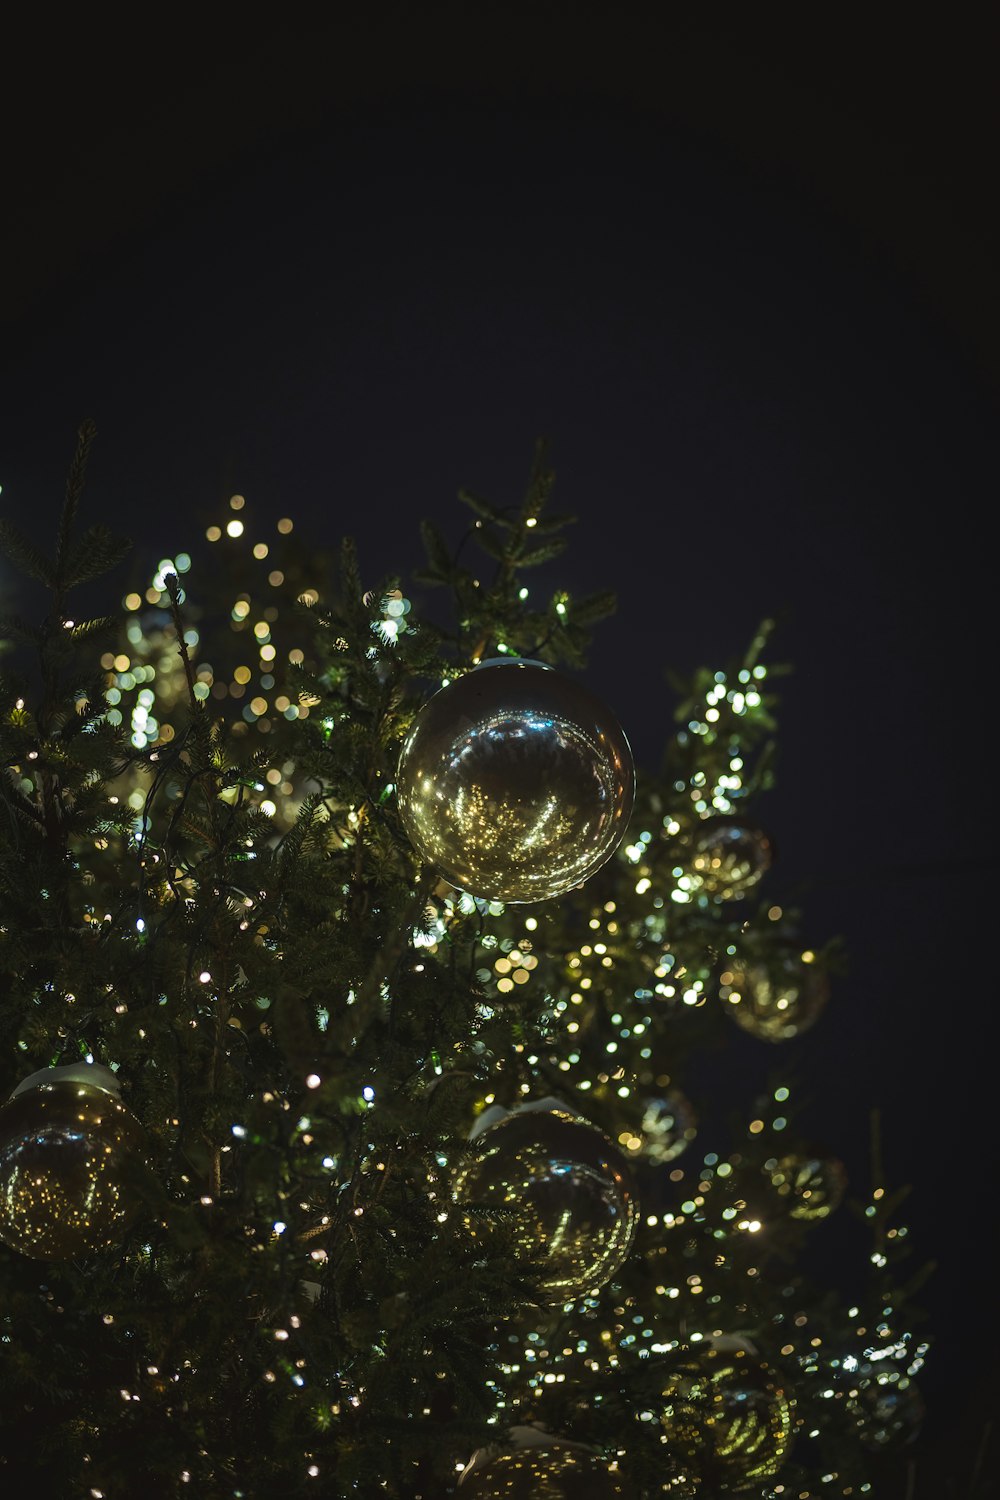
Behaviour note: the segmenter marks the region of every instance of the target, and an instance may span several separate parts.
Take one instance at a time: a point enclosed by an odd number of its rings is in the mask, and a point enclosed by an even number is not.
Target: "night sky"
[[[285,514],[324,547],[352,534],[370,581],[420,565],[419,520],[428,515],[457,537],[469,516],[455,496],[463,485],[502,505],[520,501],[536,438],[545,438],[557,477],[553,507],[577,515],[568,551],[544,576],[577,592],[614,586],[619,610],[597,633],[586,679],[618,712],[640,763],[655,769],[676,702],[665,673],[720,665],[742,650],[765,615],[779,619],[772,653],[796,668],[783,687],[777,786],[761,814],[778,848],[773,892],[796,894],[816,943],[841,933],[851,962],[806,1050],[824,1136],[864,1179],[869,1107],[880,1105],[889,1181],[914,1185],[908,1216],[919,1254],[941,1264],[922,1298],[936,1345],[924,1382],[931,1409],[917,1480],[952,1472],[963,1483],[997,1396],[992,1084],[995,789],[986,758],[995,695],[986,650],[997,462],[1000,308],[995,285],[996,38],[985,29],[821,31],[725,21],[655,26],[639,6],[382,6],[367,20],[270,21],[268,34],[248,31],[244,13],[164,35],[74,22],[54,36],[21,22],[5,62],[0,351],[0,504],[40,538],[56,517],[77,423],[90,415],[100,429],[86,499],[96,517],[130,534],[147,564],[197,542],[236,489],[262,531]],[[942,1469],[949,1435],[961,1456]]]

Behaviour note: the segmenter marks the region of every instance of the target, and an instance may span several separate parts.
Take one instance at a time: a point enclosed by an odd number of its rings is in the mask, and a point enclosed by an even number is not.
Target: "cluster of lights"
[[[186,678],[169,618],[166,582],[170,573],[182,578],[193,568],[190,554],[181,552],[159,561],[145,590],[127,593],[122,602],[129,615],[122,649],[105,653],[100,662],[106,674],[107,720],[114,725],[126,723],[133,748],[155,752],[177,736],[176,718],[191,691],[196,700],[229,701],[239,713],[227,723],[231,734],[269,733],[277,720],[291,721],[308,718],[316,700],[294,688],[282,686],[288,672],[305,663],[305,653],[300,645],[281,644],[279,628],[284,604],[285,570],[269,565],[263,587],[277,592],[255,604],[255,596],[245,590],[237,595],[229,612],[232,632],[247,639],[250,650],[223,675],[209,660],[199,659],[200,631],[192,625],[184,630],[184,645],[191,662],[191,683]],[[259,805],[262,812],[290,825],[299,809],[295,761],[284,756],[263,773],[268,795]],[[236,494],[229,499],[230,520],[207,528],[208,541],[246,542],[249,532],[246,497]],[[140,814],[147,789],[121,787],[121,795],[137,813],[136,834],[141,834]],[[250,546],[253,560],[270,564],[272,545],[260,539]],[[297,603],[316,604],[319,593],[312,587],[298,590]],[[293,523],[287,516],[276,523],[279,538],[292,533]],[[218,646],[224,655],[233,653],[220,642]],[[232,801],[234,790],[221,794]],[[386,601],[395,611],[396,601]]]

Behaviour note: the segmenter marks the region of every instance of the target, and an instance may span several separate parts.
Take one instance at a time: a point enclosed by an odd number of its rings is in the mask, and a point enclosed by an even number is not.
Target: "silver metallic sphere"
[[[736,964],[721,975],[720,993],[726,1012],[744,1030],[762,1040],[777,1043],[797,1037],[814,1025],[826,1005],[829,995],[829,980],[825,971],[790,955],[777,960],[770,966],[760,963]]]
[[[520,1107],[486,1127],[473,1141],[472,1156],[455,1175],[454,1198],[467,1209],[466,1220],[471,1233],[490,1236],[493,1221],[474,1212],[474,1206],[511,1208],[516,1216],[515,1245],[518,1258],[541,1269],[536,1285],[546,1302],[564,1302],[592,1291],[610,1279],[626,1259],[636,1232],[638,1209],[628,1164],[619,1149],[587,1120],[563,1107]]]
[[[660,1413],[661,1423],[672,1453],[694,1462],[696,1473],[705,1465],[722,1490],[739,1492],[778,1474],[791,1446],[794,1432],[794,1398],[786,1392],[779,1376],[755,1356],[750,1345],[726,1338],[686,1348],[665,1361]]]
[[[101,1086],[70,1077],[43,1082],[19,1092],[0,1108],[0,1241],[30,1257],[53,1261],[72,1259],[110,1249],[123,1238],[142,1206],[127,1178],[127,1167],[148,1160],[147,1136],[141,1124],[116,1095]]]
[[[721,901],[729,901],[746,895],[762,878],[772,864],[772,847],[769,839],[761,830],[721,818],[708,820],[694,834],[692,866],[690,876],[695,887]]]
[[[587,688],[538,662],[488,662],[440,690],[419,710],[401,754],[397,776],[398,805],[405,829],[417,853],[451,883],[482,898],[524,904],[554,898],[583,883],[613,854],[625,832],[633,804],[635,776],[631,751],[620,725],[603,703]]]

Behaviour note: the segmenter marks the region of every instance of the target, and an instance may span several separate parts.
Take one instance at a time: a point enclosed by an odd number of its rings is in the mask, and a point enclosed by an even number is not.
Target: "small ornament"
[[[694,1465],[698,1473],[721,1490],[734,1491],[777,1475],[793,1441],[792,1401],[773,1372],[758,1357],[752,1344],[734,1337],[725,1337],[686,1347],[668,1364],[662,1387],[660,1419],[672,1453]]]
[[[513,1427],[508,1447],[493,1446],[475,1451],[463,1472],[458,1484],[465,1500],[548,1500],[611,1500],[626,1493],[616,1469],[597,1449],[561,1438],[534,1427]]]
[[[852,1377],[852,1386],[848,1404],[855,1418],[860,1441],[870,1451],[902,1448],[915,1441],[921,1429],[925,1414],[923,1398],[914,1382],[896,1369],[880,1370],[874,1365],[869,1365]]]
[[[771,968],[761,963],[752,963],[727,969],[720,977],[720,994],[727,1012],[740,1027],[762,1040],[776,1043],[800,1036],[815,1023],[829,999],[829,981],[824,971],[798,958],[787,956],[782,958]]]
[[[827,1217],[839,1207],[845,1195],[847,1184],[846,1172],[841,1162],[832,1158],[794,1154],[765,1163],[765,1171],[779,1196],[785,1204],[790,1217],[801,1220],[819,1220]]]
[[[478,897],[514,903],[536,902],[559,896],[592,876],[615,851],[627,827],[634,797],[635,775],[630,747],[615,717],[589,689],[538,662],[487,662],[438,691],[419,710],[402,750],[397,776],[398,805],[404,827],[417,853],[454,885]]]
[[[620,1142],[629,1157],[641,1156],[658,1166],[675,1160],[697,1136],[696,1116],[692,1105],[678,1089],[668,1089],[646,1101],[641,1121],[636,1131]]]
[[[693,832],[693,849],[689,878],[695,888],[721,902],[741,898],[758,883],[772,864],[772,845],[763,831],[723,819],[709,819]]]
[[[520,1259],[539,1268],[538,1293],[548,1303],[562,1303],[599,1288],[620,1268],[631,1248],[637,1224],[638,1210],[627,1160],[615,1145],[588,1121],[557,1100],[547,1099],[505,1111],[496,1107],[481,1115],[473,1132],[473,1155],[456,1173],[453,1198],[466,1208],[466,1223],[474,1236],[490,1233],[490,1217],[468,1211],[475,1206],[515,1210],[515,1242]]]
[[[11,1248],[31,1257],[51,1261],[66,1260],[106,1250],[121,1241],[141,1206],[126,1180],[135,1164],[148,1161],[147,1137],[139,1121],[121,1102],[115,1073],[99,1065],[81,1063],[40,1070],[24,1081],[0,1110],[0,1239]]]

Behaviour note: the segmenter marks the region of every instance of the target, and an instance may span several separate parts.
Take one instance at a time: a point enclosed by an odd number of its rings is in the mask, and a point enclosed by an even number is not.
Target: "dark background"
[[[993,1076],[994,774],[986,759],[996,713],[990,626],[1000,310],[996,289],[997,36],[986,20],[705,19],[665,19],[637,6],[370,6],[364,15],[249,23],[246,10],[128,22],[13,22],[5,55],[0,259],[0,504],[41,536],[56,516],[77,423],[91,415],[100,427],[88,494],[90,509],[132,536],[147,563],[197,542],[237,489],[261,529],[287,513],[322,546],[353,534],[370,579],[419,565],[418,520],[431,515],[454,536],[467,516],[454,497],[466,485],[502,505],[520,500],[536,438],[546,437],[557,476],[555,506],[580,517],[555,578],[576,592],[613,585],[620,607],[596,638],[587,680],[617,709],[641,764],[655,768],[675,705],[665,669],[720,665],[742,649],[765,614],[781,621],[773,652],[796,667],[783,692],[778,785],[766,812],[781,857],[771,880],[799,891],[817,942],[842,933],[851,963],[809,1045],[825,1135],[864,1179],[869,1108],[880,1106],[889,1183],[913,1183],[908,1215],[919,1254],[940,1264],[921,1299],[932,1317],[926,1434],[915,1451],[917,1496],[963,1495],[996,1400]]]

